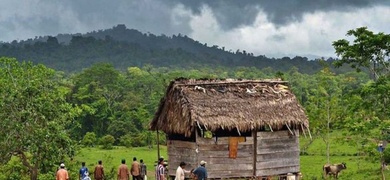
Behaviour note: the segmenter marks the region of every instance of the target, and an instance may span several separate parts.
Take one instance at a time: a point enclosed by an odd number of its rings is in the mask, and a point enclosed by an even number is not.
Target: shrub
[[[17,157],[12,157],[10,161],[9,162],[5,164],[0,166],[0,179],[8,180],[21,179],[28,179],[28,176],[26,176],[28,171],[26,167],[22,165],[22,164],[19,158]]]
[[[133,136],[132,139],[132,144],[131,142],[132,147],[139,147],[146,146],[146,142],[144,138],[142,136],[138,135],[139,136]]]
[[[130,134],[126,134],[126,135],[120,137],[120,145],[127,147],[131,147],[132,145],[132,136]]]
[[[384,161],[387,163],[390,163],[390,148],[385,148],[383,154]]]
[[[84,146],[89,147],[93,147],[95,145],[96,139],[96,134],[93,132],[87,132],[83,138],[82,143]]]
[[[107,136],[103,136],[100,141],[103,149],[112,149],[113,147],[114,141],[115,143],[115,138],[111,135],[105,135]]]

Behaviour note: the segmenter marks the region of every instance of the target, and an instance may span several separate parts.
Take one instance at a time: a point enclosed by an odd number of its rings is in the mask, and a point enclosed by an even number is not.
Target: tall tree
[[[363,68],[368,68],[372,74],[374,79],[377,79],[382,76],[390,73],[389,54],[390,56],[390,35],[381,32],[376,34],[366,28],[368,27],[361,27],[356,29],[347,31],[347,36],[354,36],[354,40],[352,44],[348,40],[344,39],[338,40],[333,42],[333,45],[336,51],[336,54],[342,59],[335,61],[336,67],[340,67],[344,64],[351,64],[351,67],[359,71]]]
[[[36,180],[39,172],[47,173],[47,167],[51,167],[65,158],[74,154],[74,144],[65,128],[71,121],[74,116],[78,114],[78,110],[66,102],[65,95],[69,92],[67,88],[62,87],[57,80],[56,72],[42,65],[35,65],[25,62],[20,63],[14,59],[6,58],[0,58],[0,84],[3,86],[0,89],[0,116],[2,129],[0,132],[0,159],[2,163],[8,162],[12,156],[18,156],[21,160],[23,165],[27,167],[32,180]]]
[[[315,84],[311,84],[317,88],[311,88],[308,102],[306,108],[308,112],[308,115],[311,120],[311,126],[314,127],[314,132],[322,138],[326,145],[327,163],[330,163],[330,135],[331,127],[338,119],[340,113],[341,107],[341,101],[342,89],[341,85],[340,78],[330,71],[326,66],[324,69],[319,72],[315,75]]]

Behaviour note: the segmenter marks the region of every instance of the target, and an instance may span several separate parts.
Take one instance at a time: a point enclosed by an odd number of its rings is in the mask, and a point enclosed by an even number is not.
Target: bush
[[[132,147],[142,147],[147,145],[145,139],[140,135],[136,136],[133,136],[132,139],[132,144],[131,142]]]
[[[103,149],[112,149],[113,147],[114,141],[115,143],[115,138],[111,135],[105,135],[107,136],[103,136],[100,141]]]
[[[95,145],[96,139],[96,134],[93,132],[87,132],[83,138],[82,143],[84,146],[89,147],[93,147]]]
[[[389,162],[390,164],[390,148],[385,148],[383,154],[384,161],[388,164]]]
[[[28,172],[27,168],[24,166],[23,166],[18,157],[12,157],[12,158],[9,162],[5,164],[0,166],[0,179],[6,180],[23,179],[28,179],[29,177],[27,176]]]
[[[127,147],[132,147],[132,136],[129,134],[125,135],[120,137],[120,145]]]

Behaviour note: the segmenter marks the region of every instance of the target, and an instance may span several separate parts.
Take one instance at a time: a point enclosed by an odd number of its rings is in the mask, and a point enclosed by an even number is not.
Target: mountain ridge
[[[311,74],[316,72],[322,67],[317,60],[310,60],[305,57],[297,56],[293,58],[288,57],[278,58],[269,58],[264,55],[255,56],[254,54],[244,50],[228,51],[224,48],[216,45],[210,46],[207,45],[181,34],[169,36],[163,34],[158,36],[151,33],[143,33],[134,29],[128,29],[124,24],[120,24],[109,29],[94,31],[83,34],[79,33],[73,34],[59,34],[56,36],[51,36],[37,37],[34,39],[23,40],[18,42],[14,41],[10,43],[2,43],[0,49],[0,56],[8,56],[15,57],[20,60],[30,60],[36,63],[42,63],[52,68],[68,72],[80,70],[98,62],[107,62],[112,63],[115,67],[120,69],[131,66],[142,66],[148,64],[159,67],[177,67],[181,68],[214,67],[227,67],[232,68],[240,66],[247,67],[255,67],[259,69],[267,68],[271,68],[277,71],[286,71],[293,67],[297,67],[301,72]],[[331,64],[334,59],[329,58],[326,63]]]

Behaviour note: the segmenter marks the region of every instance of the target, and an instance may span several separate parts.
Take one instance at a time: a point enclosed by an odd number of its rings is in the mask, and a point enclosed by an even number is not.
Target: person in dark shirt
[[[144,180],[146,175],[147,175],[147,168],[143,161],[143,159],[141,159],[140,162],[140,179],[143,180]]]
[[[193,171],[193,173],[195,176],[197,180],[206,180],[207,178],[207,171],[205,167],[206,163],[206,162],[202,160],[200,163],[200,166]]]
[[[88,169],[85,164],[87,163],[83,162],[82,161],[82,166],[79,171],[79,178],[80,180],[86,177],[86,173],[88,172]]]

